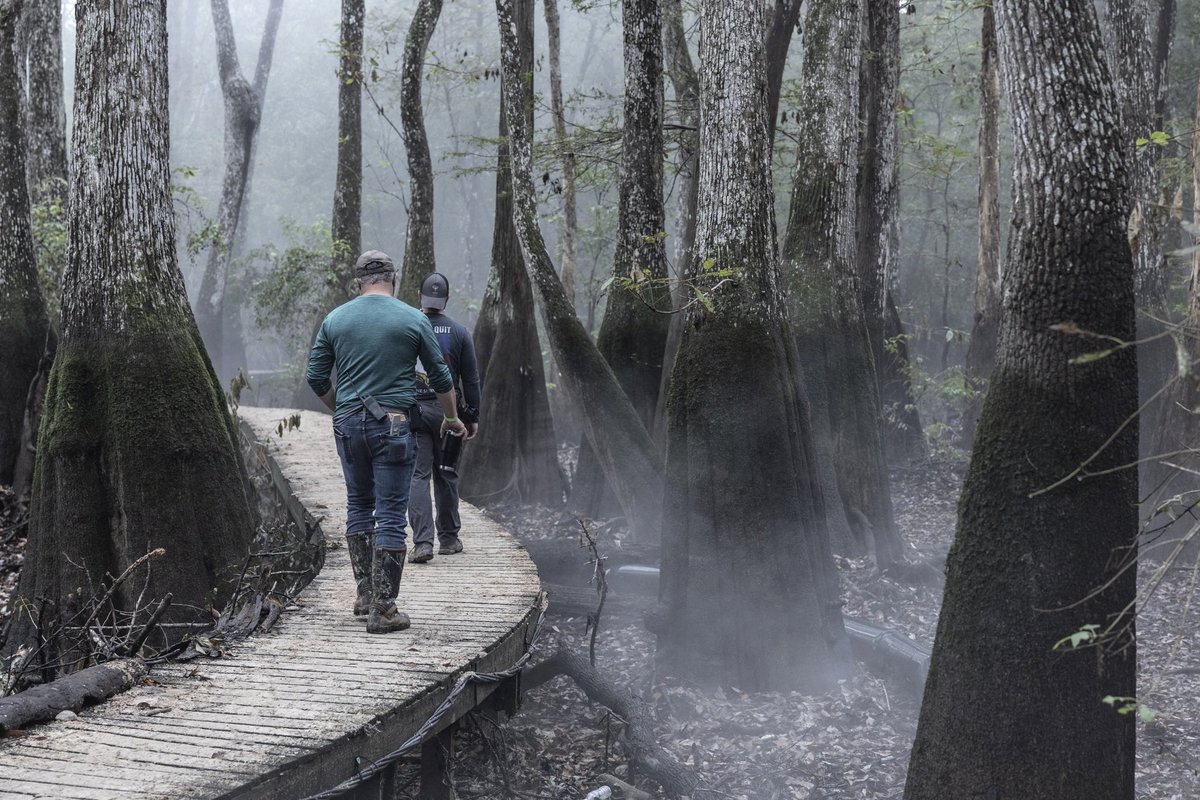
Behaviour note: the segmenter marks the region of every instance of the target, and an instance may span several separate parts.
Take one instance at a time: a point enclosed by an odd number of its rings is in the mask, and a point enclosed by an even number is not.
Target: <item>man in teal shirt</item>
[[[367,616],[367,632],[384,633],[408,628],[411,620],[395,606],[406,553],[405,521],[416,450],[409,420],[416,401],[415,361],[421,359],[444,416],[440,430],[464,434],[467,429],[456,416],[456,401],[451,378],[429,320],[424,315],[394,297],[398,277],[392,259],[378,250],[361,254],[355,265],[355,278],[361,295],[334,310],[323,320],[310,354],[306,376],[310,387],[333,412],[335,440],[347,488],[347,545],[358,590],[354,614]],[[329,378],[333,368],[337,373],[335,390]]]

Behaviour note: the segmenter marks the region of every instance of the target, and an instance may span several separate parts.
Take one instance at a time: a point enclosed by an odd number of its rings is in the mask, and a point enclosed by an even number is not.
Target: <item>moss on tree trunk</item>
[[[947,562],[947,583],[905,791],[906,800],[977,797],[1128,800],[1134,796],[1135,718],[1104,702],[1105,696],[1135,697],[1136,656],[1133,633],[1136,569],[1125,568],[1136,555],[1137,491],[1136,460],[1137,426],[1125,424],[1137,407],[1137,365],[1132,348],[1083,364],[1071,360],[1104,347],[1093,338],[1054,330],[1063,323],[1129,341],[1135,332],[1134,266],[1126,240],[1128,173],[1118,115],[1094,5],[1088,0],[1033,4],[1017,0],[999,0],[994,4],[1001,67],[1014,131],[1014,214],[1007,252],[999,349],[959,507],[958,528]],[[1074,653],[1054,645],[1087,625],[1097,625],[1102,641]],[[1087,460],[1094,477],[1062,481]]]
[[[45,598],[60,609],[67,593],[121,571],[152,548],[163,547],[167,554],[150,568],[146,598],[174,593],[176,614],[195,616],[183,607],[222,601],[244,558],[256,525],[234,427],[189,307],[175,253],[175,227],[169,181],[165,6],[159,2],[105,6],[82,4],[77,8],[78,60],[89,67],[76,72],[69,260],[63,299],[63,333],[48,385],[35,472],[30,535],[16,602]],[[17,614],[6,647],[11,651],[31,634],[28,614]],[[126,586],[116,598],[128,608],[138,588]]]

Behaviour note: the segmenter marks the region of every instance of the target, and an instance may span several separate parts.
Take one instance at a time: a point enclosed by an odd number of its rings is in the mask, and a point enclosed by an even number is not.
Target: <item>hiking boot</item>
[[[463,552],[463,544],[457,535],[452,535],[442,539],[438,553],[440,555],[451,555]]]
[[[401,580],[407,548],[394,549],[384,548],[377,548],[374,553],[372,572],[372,601],[367,621],[367,633],[387,633],[407,629],[410,625],[410,618],[396,608],[395,601]]]
[[[425,563],[431,560],[434,556],[432,543],[428,542],[420,542],[415,544],[413,550],[408,559],[410,563]]]
[[[374,549],[374,535],[372,531],[360,531],[346,534],[347,550],[350,558],[352,570],[357,586],[357,595],[353,609],[354,616],[367,616],[371,603],[371,574]]]

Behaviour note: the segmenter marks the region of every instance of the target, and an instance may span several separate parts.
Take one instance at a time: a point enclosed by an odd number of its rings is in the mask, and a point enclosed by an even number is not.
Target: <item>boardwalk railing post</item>
[[[450,782],[449,765],[453,755],[453,731],[456,725],[451,725],[433,737],[423,743],[421,756],[420,795],[423,800],[451,800],[453,794]]]

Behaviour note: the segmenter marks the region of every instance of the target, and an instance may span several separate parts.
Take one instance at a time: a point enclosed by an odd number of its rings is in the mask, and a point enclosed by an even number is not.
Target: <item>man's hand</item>
[[[440,427],[439,436],[444,436],[448,431],[458,436],[467,436],[468,430],[466,426],[460,419],[456,418],[452,419],[444,417],[443,421]]]
[[[477,434],[479,426],[477,422],[473,423],[468,423],[466,426],[467,431],[466,438],[468,440],[473,439]]]

